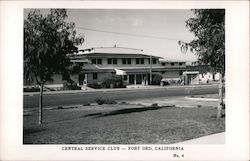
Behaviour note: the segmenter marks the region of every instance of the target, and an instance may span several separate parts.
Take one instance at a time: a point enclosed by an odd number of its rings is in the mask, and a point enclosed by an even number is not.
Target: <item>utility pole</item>
[[[150,85],[152,85],[152,55],[150,55]]]

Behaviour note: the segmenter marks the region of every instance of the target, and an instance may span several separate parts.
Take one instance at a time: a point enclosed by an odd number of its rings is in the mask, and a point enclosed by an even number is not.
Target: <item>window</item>
[[[144,64],[144,58],[141,58],[141,64]]]
[[[131,64],[131,58],[127,58],[127,64]]]
[[[112,59],[110,57],[108,60],[108,64],[112,64]]]
[[[131,64],[131,58],[122,58],[122,64]]]
[[[125,82],[127,79],[127,75],[123,75],[125,76],[123,78]]]
[[[117,64],[117,59],[115,58],[113,58],[113,64]]]
[[[102,59],[97,59],[97,64],[102,64]]]
[[[117,58],[109,58],[108,60],[108,64],[117,64]]]
[[[171,66],[174,66],[176,64],[173,62],[172,61]]]
[[[136,64],[144,64],[144,58],[136,58]]]
[[[165,66],[166,64],[167,63],[162,63],[162,66]]]
[[[155,64],[157,63],[157,59],[155,58],[152,59],[154,65]]]
[[[93,80],[99,79],[98,78],[98,74],[97,73],[93,73]]]
[[[96,59],[93,59],[91,60],[92,64],[96,64]]]
[[[162,74],[166,73],[164,72],[166,71],[161,71]]]
[[[122,64],[127,64],[127,59],[126,58],[122,58]]]
[[[181,62],[179,62],[179,65],[182,66],[184,64]]]
[[[136,64],[139,64],[140,60],[139,58],[136,58]]]
[[[102,59],[91,59],[92,64],[102,64]]]

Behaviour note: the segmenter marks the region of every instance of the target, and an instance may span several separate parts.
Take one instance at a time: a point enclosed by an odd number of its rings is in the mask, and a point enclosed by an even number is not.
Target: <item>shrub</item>
[[[117,104],[117,102],[113,100],[108,99],[104,99],[100,97],[101,98],[96,98],[95,101],[96,101],[98,105],[107,104]]]
[[[40,90],[40,88],[38,87],[30,87],[28,88],[23,88],[23,92],[39,92]]]
[[[102,88],[102,86],[100,84],[96,83],[93,83],[86,85],[91,88],[98,89]]]
[[[66,90],[79,90],[82,88],[78,86],[77,85],[74,81],[68,81],[64,83],[63,84],[63,89]]]
[[[153,74],[152,85],[160,85],[161,79],[162,81],[162,76],[159,74],[155,73]]]
[[[106,79],[102,82],[101,87],[104,88],[111,88],[111,84],[113,84],[113,87],[116,88],[126,88],[126,85],[123,85],[123,82],[121,77],[117,76],[113,76],[112,78]]]
[[[106,79],[102,82],[101,87],[104,88],[110,88],[111,84],[115,84],[115,80],[113,79]]]
[[[100,105],[104,104],[105,100],[101,98],[96,98],[95,100],[98,105]]]

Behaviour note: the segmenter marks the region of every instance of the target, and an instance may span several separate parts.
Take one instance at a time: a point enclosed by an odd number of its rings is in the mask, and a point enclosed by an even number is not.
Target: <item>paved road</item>
[[[218,90],[216,86],[205,86],[203,87],[184,87],[170,88],[148,89],[138,90],[106,91],[93,92],[73,93],[65,93],[49,95],[44,95],[43,100],[44,107],[45,106],[50,106],[69,105],[78,104],[93,103],[96,98],[101,97],[106,99],[119,100],[132,100],[142,98],[148,98],[161,97],[182,96],[190,95],[203,94],[213,94],[218,92]],[[24,96],[24,108],[31,108],[38,107],[39,99],[39,95],[34,95],[32,96]]]

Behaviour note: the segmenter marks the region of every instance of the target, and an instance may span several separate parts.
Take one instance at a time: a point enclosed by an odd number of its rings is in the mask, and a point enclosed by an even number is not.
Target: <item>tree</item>
[[[69,55],[78,51],[77,46],[83,43],[84,40],[82,35],[76,35],[75,24],[71,22],[66,22],[67,14],[65,9],[51,9],[49,14],[45,15],[41,14],[39,10],[34,10],[29,13],[27,17],[24,21],[24,80],[35,80],[40,87],[39,114],[39,124],[42,124],[43,118],[42,109],[43,87],[46,81],[53,81],[52,77],[54,73],[59,73],[65,75],[69,74],[69,68],[68,68],[70,64]]]
[[[189,50],[197,55],[199,64],[208,65],[211,67],[214,72],[220,72],[219,97],[219,103],[218,107],[217,118],[222,116],[221,110],[223,105],[223,87],[222,78],[225,74],[225,9],[194,9],[193,12],[196,17],[190,18],[186,21],[186,26],[190,32],[194,33],[195,39],[190,42],[186,42],[180,41],[178,43],[180,46],[182,51],[185,52]]]

